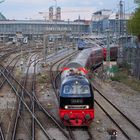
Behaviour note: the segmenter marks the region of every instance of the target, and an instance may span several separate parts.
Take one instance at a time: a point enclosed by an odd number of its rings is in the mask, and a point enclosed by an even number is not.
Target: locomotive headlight
[[[86,105],[86,109],[89,109],[89,105]]]
[[[66,106],[64,106],[65,109],[69,109],[68,108],[67,104]]]

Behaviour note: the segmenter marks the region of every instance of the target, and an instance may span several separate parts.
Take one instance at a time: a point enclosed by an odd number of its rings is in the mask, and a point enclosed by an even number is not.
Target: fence
[[[135,77],[140,80],[140,43],[136,42],[132,43],[133,42],[128,42],[121,44],[122,50],[122,62],[126,64],[126,63],[130,66],[131,74],[135,76],[133,77]]]

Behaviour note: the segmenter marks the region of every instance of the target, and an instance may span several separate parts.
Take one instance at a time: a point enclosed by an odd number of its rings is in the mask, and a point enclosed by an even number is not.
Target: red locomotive
[[[94,117],[94,100],[93,91],[90,83],[86,77],[84,71],[81,69],[69,68],[65,68],[61,75],[61,79],[60,96],[59,94],[60,100],[60,110],[59,108],[60,117],[65,126],[89,126],[92,121]]]
[[[89,69],[94,69],[103,64],[103,50],[100,46],[95,48],[90,48],[82,50],[77,57],[64,68],[61,74],[61,83],[59,93],[60,100],[59,107],[59,112],[60,118],[64,124],[64,125],[69,126],[89,126],[92,121],[94,118],[94,93],[91,84],[88,79],[87,77],[88,73],[87,75]]]

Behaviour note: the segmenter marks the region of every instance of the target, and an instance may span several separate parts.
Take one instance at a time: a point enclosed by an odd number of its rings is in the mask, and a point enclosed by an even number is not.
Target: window
[[[86,94],[90,93],[90,89],[88,85],[85,85],[81,87],[81,92],[82,94]]]
[[[63,93],[66,94],[89,94],[90,92],[90,90],[89,85],[84,85],[76,81],[76,82],[70,85],[64,85],[63,89]]]
[[[63,90],[64,94],[72,94],[72,87],[68,85],[65,85]]]

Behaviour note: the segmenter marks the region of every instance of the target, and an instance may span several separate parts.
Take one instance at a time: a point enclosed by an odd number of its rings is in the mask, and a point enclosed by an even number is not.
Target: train
[[[81,69],[69,68],[64,68],[62,73],[61,76],[61,80],[60,93],[59,98],[60,96],[59,103],[59,115],[64,125],[69,126],[89,126],[94,118],[94,95],[93,90],[91,84],[85,75],[85,71],[82,70],[82,67]]]
[[[110,60],[113,61],[113,60],[116,61],[118,57],[118,50],[119,46],[115,44],[114,44],[110,45],[109,51],[110,53]],[[107,47],[103,47],[104,60],[106,60],[107,54]]]
[[[110,60],[112,61],[116,61],[118,56],[118,49],[120,47],[116,44],[111,44],[109,49],[110,53]],[[93,44],[90,43],[86,44],[86,48],[85,46],[82,46],[78,47],[78,50],[82,50],[87,49],[91,47],[92,48],[93,47],[94,48],[95,47],[96,49],[97,45],[98,44]],[[104,61],[106,61],[107,53],[107,47],[106,46],[102,46],[103,51]]]
[[[60,118],[64,125],[69,126],[89,126],[93,120],[94,118],[94,92],[91,85],[90,81],[88,77],[88,73],[90,69],[95,70],[95,69],[103,64],[103,51],[101,47],[96,47],[94,48],[90,48],[82,50],[77,56],[76,58],[75,58],[64,67],[61,72],[61,77],[59,93],[59,114]]]
[[[94,41],[88,40],[90,41],[87,40],[79,39],[78,44],[78,50],[84,50],[85,49],[95,47],[93,48],[98,47],[102,47],[103,51],[104,61],[106,61],[107,53],[107,48],[108,50],[107,45],[101,43],[103,42],[97,43]],[[116,44],[112,43],[112,45],[111,43],[109,47],[110,55],[110,60],[112,61],[116,61],[118,56],[118,48],[119,48],[118,44]]]

